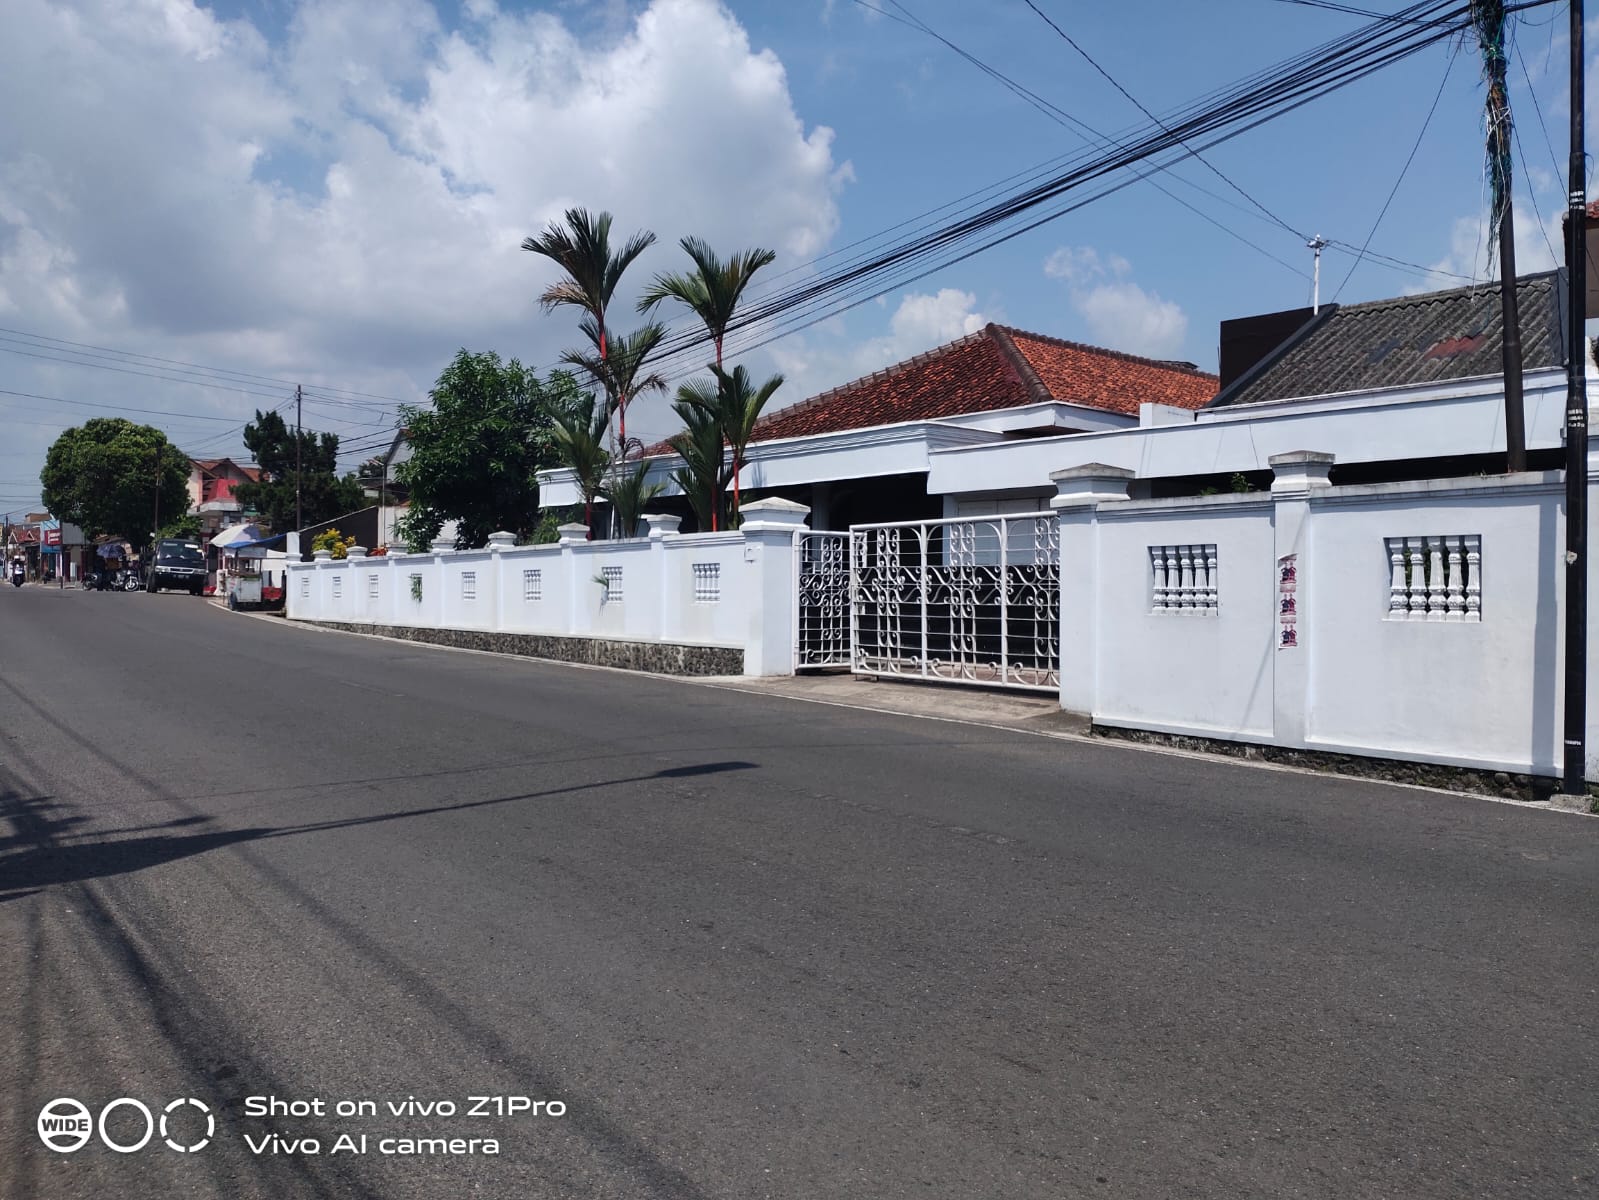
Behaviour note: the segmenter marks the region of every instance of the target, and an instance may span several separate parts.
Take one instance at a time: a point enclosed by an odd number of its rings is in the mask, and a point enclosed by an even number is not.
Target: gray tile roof
[[[1326,306],[1280,347],[1223,390],[1207,408],[1351,392],[1501,374],[1501,306],[1497,282],[1475,286],[1344,306]],[[1524,370],[1557,367],[1564,364],[1561,272],[1553,271],[1518,279],[1518,299]]]

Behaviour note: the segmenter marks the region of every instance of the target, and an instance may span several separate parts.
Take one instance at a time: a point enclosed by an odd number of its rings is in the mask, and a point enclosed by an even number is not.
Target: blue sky
[[[549,274],[516,244],[572,203],[615,212],[618,229],[651,228],[660,236],[622,290],[682,264],[677,238],[696,233],[723,251],[770,245],[788,282],[815,270],[815,259],[1079,148],[1081,140],[910,23],[917,21],[1094,128],[1117,134],[1145,118],[1022,0],[744,3],[703,0],[526,5],[418,0],[243,0],[201,7],[185,0],[13,0],[0,57],[0,104],[31,117],[0,127],[0,328],[0,390],[0,424],[0,511],[33,506],[44,449],[62,428],[97,412],[150,420],[191,453],[243,452],[237,429],[255,408],[281,404],[297,380],[319,389],[305,422],[339,432],[357,453],[381,440],[397,399],[416,403],[458,346],[547,366],[577,338],[570,313],[541,314],[534,300]],[[1199,214],[1145,182],[748,356],[755,373],[783,370],[785,404],[995,322],[1214,369],[1219,320],[1308,303],[1311,259],[1304,234],[1362,245],[1414,147],[1416,153],[1370,246],[1417,269],[1360,264],[1336,248],[1324,254],[1322,299],[1359,300],[1486,278],[1480,64],[1474,45],[1441,46],[1214,150],[1158,179]],[[1035,2],[1130,93],[1157,114],[1358,26],[1361,19],[1282,0]],[[1518,254],[1523,272],[1551,265],[1564,198],[1566,13],[1553,4],[1519,18],[1509,79],[1518,130]],[[629,432],[653,438],[673,431],[665,401],[649,400],[630,415]],[[104,347],[99,369],[63,361],[66,341]],[[234,387],[205,386],[177,362],[229,369]]]

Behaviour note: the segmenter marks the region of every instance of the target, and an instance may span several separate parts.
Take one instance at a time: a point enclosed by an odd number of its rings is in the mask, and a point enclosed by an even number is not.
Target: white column
[[[490,629],[497,632],[502,631],[506,628],[505,608],[506,598],[513,590],[511,583],[504,578],[505,573],[503,551],[515,547],[515,533],[501,530],[488,534],[487,547],[491,555],[485,574],[489,577],[486,581],[490,593],[485,597],[479,596],[486,603]]]
[[[741,531],[745,539],[746,597],[748,617],[743,674],[753,676],[793,675],[795,667],[794,627],[798,582],[793,549],[795,536],[804,529],[809,507],[775,497],[743,505]]]
[[[650,562],[656,600],[646,608],[647,627],[644,634],[665,641],[678,641],[681,636],[685,581],[672,571],[668,543],[677,539],[682,517],[663,514],[645,514],[642,519],[647,525],[650,544]]]
[[[573,522],[558,526],[562,582],[566,590],[566,635],[572,635],[587,629],[587,623],[580,614],[587,595],[586,588],[591,590],[593,586],[583,569],[583,561],[577,553],[579,548],[587,544],[590,528],[583,523]]]
[[[1274,505],[1275,563],[1280,565],[1285,557],[1295,556],[1296,577],[1295,606],[1299,645],[1282,647],[1279,615],[1273,611],[1271,637],[1278,647],[1273,653],[1274,741],[1282,745],[1302,746],[1306,744],[1313,681],[1309,657],[1314,647],[1314,601],[1317,593],[1316,568],[1310,534],[1312,496],[1330,486],[1329,474],[1336,458],[1331,454],[1308,451],[1296,451],[1272,456],[1267,460],[1275,473],[1271,489]],[[1278,581],[1275,573],[1261,584],[1276,593]]]
[[[1100,560],[1098,515],[1100,506],[1127,501],[1135,472],[1101,464],[1088,464],[1051,473],[1058,493],[1050,502],[1058,521],[1060,600],[1060,702],[1063,709],[1092,716],[1096,707],[1099,646],[1098,605]],[[1105,654],[1115,654],[1117,647],[1103,647]],[[1165,570],[1165,550],[1158,551]]]

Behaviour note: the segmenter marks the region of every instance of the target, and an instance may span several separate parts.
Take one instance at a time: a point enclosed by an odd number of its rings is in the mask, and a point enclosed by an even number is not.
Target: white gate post
[[[794,502],[773,498],[748,503],[742,506],[746,584],[745,592],[748,618],[743,674],[753,676],[793,675],[796,663],[793,631],[798,604],[798,581],[793,544],[796,532],[803,528],[810,508]]]
[[[1049,505],[1057,514],[1059,534],[1060,628],[1060,698],[1062,709],[1092,716],[1097,700],[1097,669],[1101,631],[1099,627],[1097,598],[1100,588],[1098,573],[1104,567],[1099,550],[1098,506],[1127,500],[1135,471],[1094,463],[1050,473],[1058,492]]]
[[[1309,589],[1315,571],[1310,535],[1310,498],[1314,492],[1330,487],[1329,474],[1336,456],[1312,451],[1295,451],[1271,456],[1267,461],[1275,473],[1271,489],[1274,506],[1275,557],[1273,578],[1262,582],[1277,594],[1277,614],[1271,636],[1277,648],[1273,652],[1273,740],[1280,745],[1302,747],[1306,744],[1312,684],[1307,633],[1312,638],[1315,631],[1306,624]],[[1286,582],[1281,576],[1291,569],[1294,577]],[[1285,644],[1284,630],[1292,630],[1292,638]],[[1293,612],[1281,611],[1284,604],[1292,604]]]

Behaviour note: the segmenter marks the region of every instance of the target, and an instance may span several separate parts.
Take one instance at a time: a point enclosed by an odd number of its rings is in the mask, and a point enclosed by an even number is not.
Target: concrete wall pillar
[[[572,522],[557,527],[561,552],[562,575],[567,589],[565,633],[569,635],[587,632],[581,615],[586,597],[585,588],[593,586],[586,572],[581,573],[581,565],[578,558],[578,549],[588,543],[590,531],[586,523]]]
[[[1100,645],[1098,605],[1098,574],[1101,569],[1098,523],[1100,505],[1127,501],[1135,471],[1093,463],[1050,473],[1058,494],[1049,502],[1058,520],[1060,596],[1060,701],[1063,709],[1091,716],[1096,709]]]
[[[798,532],[804,529],[809,507],[773,497],[743,506],[744,558],[747,570],[745,593],[748,622],[743,673],[753,676],[793,675],[795,667],[795,616],[798,603],[794,545]]]
[[[1312,680],[1309,655],[1312,648],[1303,644],[1309,588],[1315,572],[1314,551],[1310,515],[1310,498],[1328,487],[1335,455],[1310,451],[1295,451],[1271,456],[1267,461],[1275,473],[1271,489],[1274,506],[1275,573],[1271,584],[1277,591],[1278,622],[1272,637],[1277,648],[1273,656],[1273,727],[1276,744],[1303,747],[1307,742]]]

